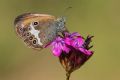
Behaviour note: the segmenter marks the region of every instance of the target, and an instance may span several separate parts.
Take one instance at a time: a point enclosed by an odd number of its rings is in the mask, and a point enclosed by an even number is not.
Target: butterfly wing
[[[27,14],[23,14],[17,17],[14,22],[15,26],[15,30],[17,34],[24,42],[26,44],[30,47],[36,49],[41,49],[43,48],[53,40],[56,36],[56,30],[54,22],[56,18],[53,16],[45,14],[25,13]]]

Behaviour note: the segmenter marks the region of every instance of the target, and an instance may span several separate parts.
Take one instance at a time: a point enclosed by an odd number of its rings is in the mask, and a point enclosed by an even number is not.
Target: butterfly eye
[[[27,31],[26,36],[29,37],[30,35],[29,31],[28,33]]]
[[[32,25],[36,26],[40,23],[36,21],[32,23],[34,24]]]
[[[21,31],[23,31],[23,29],[21,28],[18,29]]]
[[[20,32],[24,32],[24,28],[18,27],[20,28],[18,28]]]
[[[30,26],[29,28],[28,26],[28,30],[31,30]]]
[[[34,46],[36,43],[37,45],[37,40],[35,38],[33,41]]]
[[[33,40],[33,36],[31,36],[30,35],[29,40]]]

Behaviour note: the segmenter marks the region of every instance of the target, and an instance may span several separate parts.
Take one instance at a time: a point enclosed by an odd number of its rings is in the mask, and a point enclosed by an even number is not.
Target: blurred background
[[[13,24],[15,17],[23,13],[29,12],[44,13],[53,15],[58,17],[62,16],[66,16],[67,20],[67,25],[68,29],[72,32],[78,32],[84,36],[84,37],[90,34],[95,36],[92,43],[95,47],[91,49],[95,51],[95,53],[94,54],[89,61],[78,70],[72,73],[71,78],[71,80],[120,80],[120,41],[120,8],[120,0],[0,0],[0,80],[65,80],[66,76],[65,77],[65,72],[64,70],[58,61],[58,58],[53,56],[50,51],[50,49],[45,49],[41,51],[36,51],[25,46],[24,44],[16,35]],[[68,7],[73,7],[69,9],[68,8]]]

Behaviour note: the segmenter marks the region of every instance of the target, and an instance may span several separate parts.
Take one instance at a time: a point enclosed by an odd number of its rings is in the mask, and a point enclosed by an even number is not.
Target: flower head
[[[54,55],[59,57],[63,51],[64,52],[66,53],[64,54],[69,54],[69,51],[71,51],[71,47],[75,48],[75,49],[80,51],[82,53],[87,55],[91,55],[93,53],[84,47],[84,46],[86,42],[85,41],[82,36],[78,33],[76,32],[72,33],[68,33],[66,32],[64,37],[59,36],[51,43],[53,48],[52,47],[52,51]]]
[[[78,33],[77,32],[71,33],[66,32],[65,31],[64,36],[60,36],[56,37],[56,39],[51,43],[52,47],[53,56],[54,55],[60,58],[59,59],[59,60],[62,65],[66,71],[67,79],[68,80],[71,73],[76,70],[80,68],[92,55],[93,53],[93,51],[89,50],[92,46],[89,46],[89,45],[91,41],[91,38],[94,36],[87,36],[87,38],[85,39]]]

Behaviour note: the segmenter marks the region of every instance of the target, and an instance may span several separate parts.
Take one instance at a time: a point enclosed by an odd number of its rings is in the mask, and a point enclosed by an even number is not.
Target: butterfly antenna
[[[63,11],[61,15],[65,16],[69,15],[67,14],[69,10],[73,8],[74,7],[70,6],[70,0],[65,0],[64,6],[65,4],[65,9]]]

